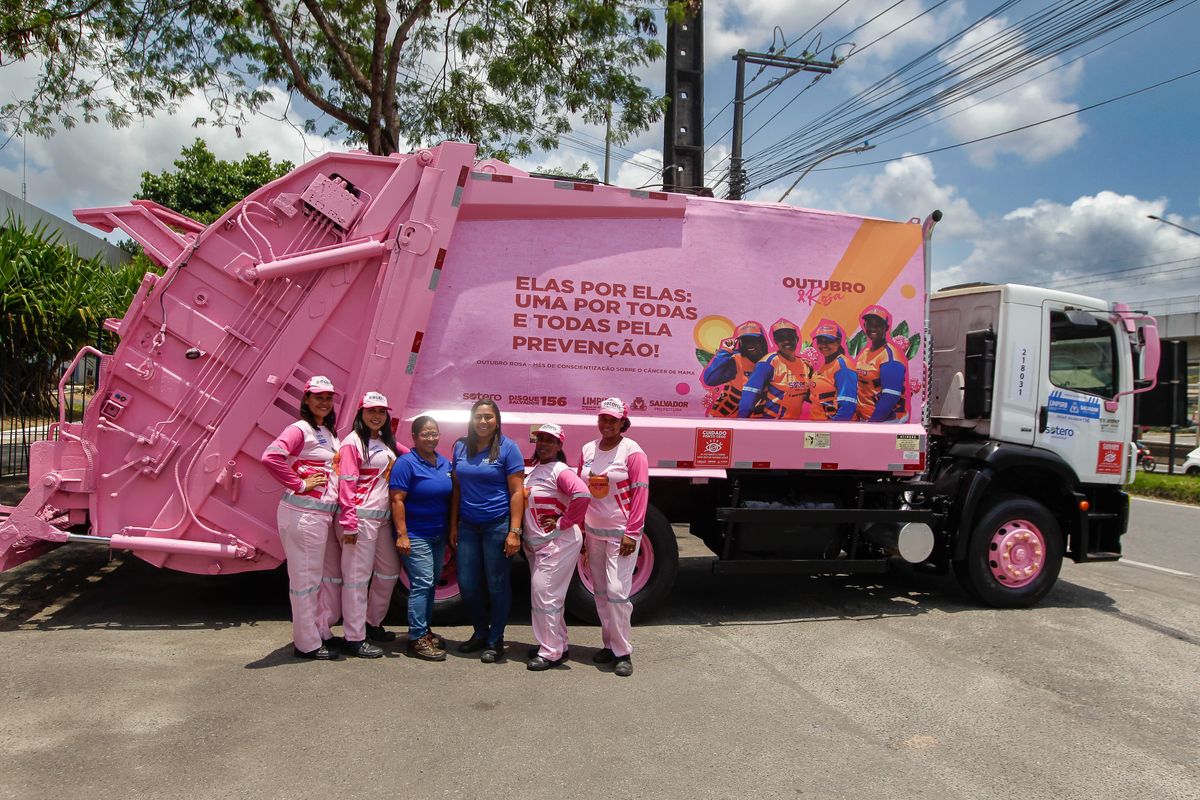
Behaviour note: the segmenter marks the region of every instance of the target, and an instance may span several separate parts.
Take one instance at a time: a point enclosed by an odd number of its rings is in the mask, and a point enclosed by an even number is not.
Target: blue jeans
[[[435,589],[443,567],[446,536],[441,536],[436,539],[422,539],[410,537],[411,551],[410,555],[401,557],[410,583],[408,606],[409,640],[414,641],[429,633],[430,617],[434,601]]]
[[[476,636],[483,637],[488,645],[502,641],[512,602],[510,581],[511,558],[504,555],[504,545],[511,518],[507,515],[484,523],[474,523],[460,519],[458,529],[457,567],[460,589]]]

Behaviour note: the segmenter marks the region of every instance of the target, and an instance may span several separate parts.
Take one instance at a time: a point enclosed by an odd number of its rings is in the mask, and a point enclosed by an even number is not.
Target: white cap
[[[372,391],[366,393],[363,397],[360,406],[361,409],[380,408],[390,411],[391,409],[386,397],[378,392]]]
[[[335,392],[334,386],[331,380],[327,377],[323,375],[314,375],[308,381],[305,387],[305,391],[312,393]]]
[[[599,414],[606,415],[622,419],[628,418],[625,404],[620,398],[614,397],[610,397],[601,402],[599,408]]]
[[[559,440],[560,442],[565,444],[565,433],[560,425],[552,423],[545,423],[535,432],[538,434],[547,434]]]

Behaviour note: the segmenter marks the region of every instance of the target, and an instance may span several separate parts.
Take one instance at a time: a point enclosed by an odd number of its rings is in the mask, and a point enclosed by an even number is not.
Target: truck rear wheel
[[[647,511],[642,542],[638,552],[633,579],[632,603],[634,607],[633,616],[635,621],[645,617],[670,593],[678,570],[678,548],[673,529],[664,515],[651,505]],[[567,593],[566,608],[572,616],[593,624],[598,624],[591,578],[581,559]]]
[[[955,574],[961,585],[974,597],[985,605],[1001,608],[1030,607],[1047,594],[1053,586],[1061,569],[1064,547],[1061,531],[1057,522],[1044,506],[1029,498],[1013,495],[1003,495],[995,499],[990,510],[977,521],[970,535],[966,559],[955,563]]]

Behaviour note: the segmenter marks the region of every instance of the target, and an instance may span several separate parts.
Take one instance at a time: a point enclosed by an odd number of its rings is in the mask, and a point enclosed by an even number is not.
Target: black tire
[[[968,593],[984,605],[999,608],[1018,608],[1029,607],[1043,598],[1053,586],[1061,569],[1064,550],[1063,536],[1056,520],[1043,505],[1031,499],[1015,495],[999,495],[989,503],[990,507],[976,522],[970,534],[967,550],[967,558],[954,564],[955,576]],[[1006,526],[1021,520],[1028,521],[1041,532],[1045,548],[1040,568],[1031,582],[1015,588],[1004,584],[993,572],[992,563],[994,556],[993,536]]]
[[[1188,468],[1186,474],[1192,477],[1200,477],[1200,467],[1193,466]]]
[[[673,529],[664,515],[651,505],[647,511],[644,529],[643,549],[649,544],[654,557],[653,570],[648,582],[632,597],[634,622],[644,619],[667,597],[673,586],[678,569],[678,547]],[[578,568],[569,586],[566,601],[566,609],[573,617],[592,624],[599,624],[593,594],[583,585]]]
[[[1150,457],[1147,457],[1143,459],[1142,465],[1145,472],[1154,472],[1156,468],[1156,463],[1154,459]]]

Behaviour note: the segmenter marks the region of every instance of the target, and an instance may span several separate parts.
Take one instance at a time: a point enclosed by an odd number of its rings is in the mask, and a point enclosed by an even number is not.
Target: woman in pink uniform
[[[523,531],[523,544],[530,566],[532,628],[539,647],[526,665],[529,670],[542,671],[564,663],[568,654],[568,639],[564,616],[565,595],[576,567],[583,540],[580,528],[591,497],[586,483],[568,467],[562,451],[565,435],[560,425],[543,424],[537,432],[533,466],[524,479],[526,498]]]
[[[615,663],[614,672],[623,678],[632,674],[630,634],[632,578],[648,503],[648,460],[639,445],[622,434],[631,426],[623,400],[614,397],[602,401],[597,424],[602,438],[584,445],[579,475],[586,481],[592,497],[585,516],[585,545],[589,571],[592,577],[595,602],[602,629],[603,648],[592,659],[597,664]]]
[[[277,510],[277,523],[287,562],[293,622],[294,655],[299,658],[326,660],[336,658],[336,653],[324,643],[332,639],[326,609],[319,601],[327,545],[331,539],[338,497],[337,481],[332,465],[340,443],[332,432],[335,424],[333,383],[325,376],[313,376],[306,385],[300,408],[301,420],[291,424],[263,451],[262,462],[274,478],[286,488]]]
[[[399,558],[391,536],[391,515],[387,475],[396,457],[408,450],[398,446],[393,435],[387,399],[380,392],[367,392],[363,398],[351,432],[341,444],[337,467],[339,490],[338,532],[341,538],[341,572],[342,578],[341,609],[347,653],[364,658],[377,658],[383,655],[382,649],[368,642],[368,638],[378,641],[392,641],[396,636],[382,628],[400,570]]]

